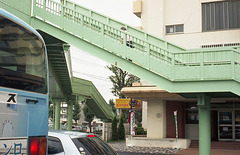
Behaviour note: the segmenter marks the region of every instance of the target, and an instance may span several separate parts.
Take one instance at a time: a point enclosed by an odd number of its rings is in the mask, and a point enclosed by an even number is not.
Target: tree
[[[115,116],[112,121],[112,140],[118,140],[118,136],[117,125],[117,121],[116,116]]]
[[[85,103],[83,110],[83,111],[85,117],[85,121],[87,121],[89,125],[90,131],[91,132],[92,132],[91,129],[91,122],[92,122],[94,118],[94,113],[90,110],[92,109],[88,108],[88,107]]]
[[[123,117],[121,116],[118,129],[118,139],[121,140],[125,140],[125,130],[123,122]]]
[[[140,80],[139,78],[135,76],[131,76],[128,72],[124,71],[121,69],[113,65],[109,65],[111,66],[106,66],[109,70],[113,72],[113,74],[115,75],[109,76],[109,78],[113,84],[113,87],[111,88],[113,95],[119,98],[124,98],[126,97],[122,94],[120,92],[122,88],[131,86],[133,82],[136,82]]]
[[[74,102],[74,103],[73,107],[74,105],[73,110],[73,121],[74,119],[76,126],[77,124],[77,120],[81,119],[80,118],[81,107],[80,106],[78,102]]]
[[[112,107],[112,111],[116,114],[116,109],[115,104],[113,99],[110,99],[109,101],[109,105],[113,106]]]

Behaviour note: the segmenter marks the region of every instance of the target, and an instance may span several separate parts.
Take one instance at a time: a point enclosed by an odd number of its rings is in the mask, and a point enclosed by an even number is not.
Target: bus
[[[9,154],[19,154],[38,155],[47,154],[48,115],[49,93],[48,86],[48,63],[45,44],[43,39],[37,31],[23,21],[11,14],[0,8],[0,154],[8,155]]]

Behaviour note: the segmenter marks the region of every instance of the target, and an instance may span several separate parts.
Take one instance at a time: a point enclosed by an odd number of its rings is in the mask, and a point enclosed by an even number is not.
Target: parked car
[[[80,155],[84,154],[85,155],[116,155],[117,153],[106,143],[103,140],[102,141],[98,135],[86,133],[70,131],[61,131],[53,130],[48,132],[48,154],[51,155]]]
[[[80,126],[72,126],[72,130],[74,131],[78,131],[82,130],[82,127]]]

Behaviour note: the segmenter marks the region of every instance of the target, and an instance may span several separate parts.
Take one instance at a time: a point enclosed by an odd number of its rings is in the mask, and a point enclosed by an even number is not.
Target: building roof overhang
[[[121,91],[121,93],[130,98],[141,99],[145,99],[162,98],[171,98],[178,99],[182,99],[184,98],[179,95],[174,93],[171,93],[167,92],[167,91],[155,86],[143,86],[139,87],[124,87]]]

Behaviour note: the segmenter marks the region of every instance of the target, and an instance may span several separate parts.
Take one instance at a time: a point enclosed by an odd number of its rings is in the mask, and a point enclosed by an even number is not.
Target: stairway
[[[78,48],[103,60],[112,64],[116,64],[120,68],[171,93],[178,93],[185,97],[196,97],[196,93],[206,93],[211,97],[236,97],[240,96],[240,52],[239,47],[205,48],[193,49],[185,49],[151,34],[145,32],[96,12],[67,0],[64,0],[64,3],[58,3],[54,0],[34,0],[30,1],[22,0],[0,0],[0,7],[14,14],[22,19],[38,30],[42,31]],[[127,45],[127,38],[132,38],[132,46]],[[122,31],[120,27],[125,27],[128,31]]]

